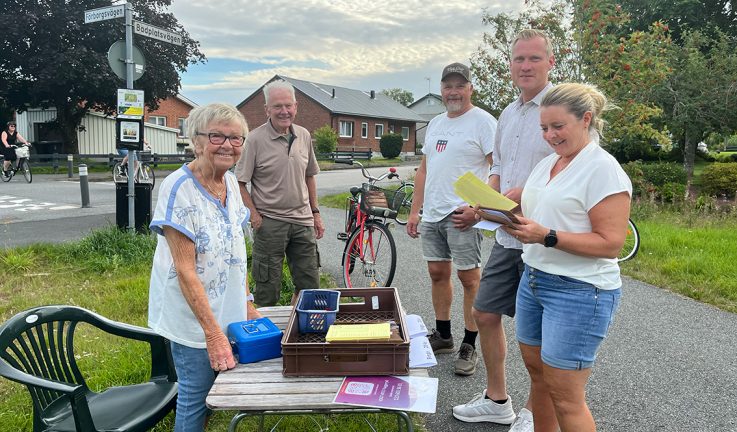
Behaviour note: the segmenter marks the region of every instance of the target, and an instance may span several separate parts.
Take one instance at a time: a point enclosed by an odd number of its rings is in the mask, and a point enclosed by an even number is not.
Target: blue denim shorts
[[[601,290],[588,283],[568,277],[550,274],[525,265],[525,271],[518,287],[515,319],[517,340],[521,343],[533,346],[540,346],[542,361],[549,366],[566,370],[578,370],[591,367],[595,360],[597,352],[611,325],[620,302],[621,289],[611,290]]]
[[[469,228],[463,231],[453,226],[452,218],[453,212],[438,222],[421,222],[419,228],[422,241],[423,257],[426,261],[452,261],[458,270],[468,270],[481,267],[481,248],[482,236],[477,228]]]

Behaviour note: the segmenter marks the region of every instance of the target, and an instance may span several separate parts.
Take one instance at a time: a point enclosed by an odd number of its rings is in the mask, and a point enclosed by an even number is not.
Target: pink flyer
[[[357,376],[355,377],[346,377],[334,399],[334,403],[388,409],[429,413],[435,413],[438,385],[438,378],[403,376]]]

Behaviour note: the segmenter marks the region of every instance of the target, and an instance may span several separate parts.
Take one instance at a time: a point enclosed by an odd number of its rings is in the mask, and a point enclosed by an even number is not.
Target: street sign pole
[[[133,89],[134,73],[133,48],[133,24],[131,3],[125,2],[125,34],[126,56],[125,60],[126,66],[126,89]],[[129,148],[128,156],[128,228],[131,232],[135,232],[135,184],[134,186],[136,151]]]

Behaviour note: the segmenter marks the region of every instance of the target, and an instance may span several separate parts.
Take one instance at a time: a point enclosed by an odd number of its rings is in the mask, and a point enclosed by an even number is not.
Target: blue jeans
[[[214,382],[216,375],[210,364],[209,357],[206,349],[197,349],[171,342],[172,354],[178,378],[178,392],[174,432],[203,432],[206,418],[209,411],[205,404],[206,397]]]
[[[550,274],[525,265],[525,271],[520,282],[517,293],[516,314],[516,334],[519,342],[528,345],[541,347],[541,358],[545,364],[562,370],[578,370],[591,367],[595,360],[597,352],[611,325],[620,302],[621,289],[609,290],[601,290],[588,283],[564,276]]]

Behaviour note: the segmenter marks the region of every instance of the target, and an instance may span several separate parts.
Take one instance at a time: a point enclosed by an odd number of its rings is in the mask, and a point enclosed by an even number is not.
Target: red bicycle
[[[372,177],[360,162],[349,159],[338,159],[334,162],[357,166],[361,167],[362,175],[369,181],[360,187],[350,188],[351,196],[347,198],[344,232],[340,232],[336,238],[347,242],[342,255],[343,278],[345,287],[390,287],[396,268],[396,245],[388,226],[388,220],[395,219],[404,199],[404,191],[385,189],[375,186],[378,181],[400,177],[394,168],[378,177]]]

